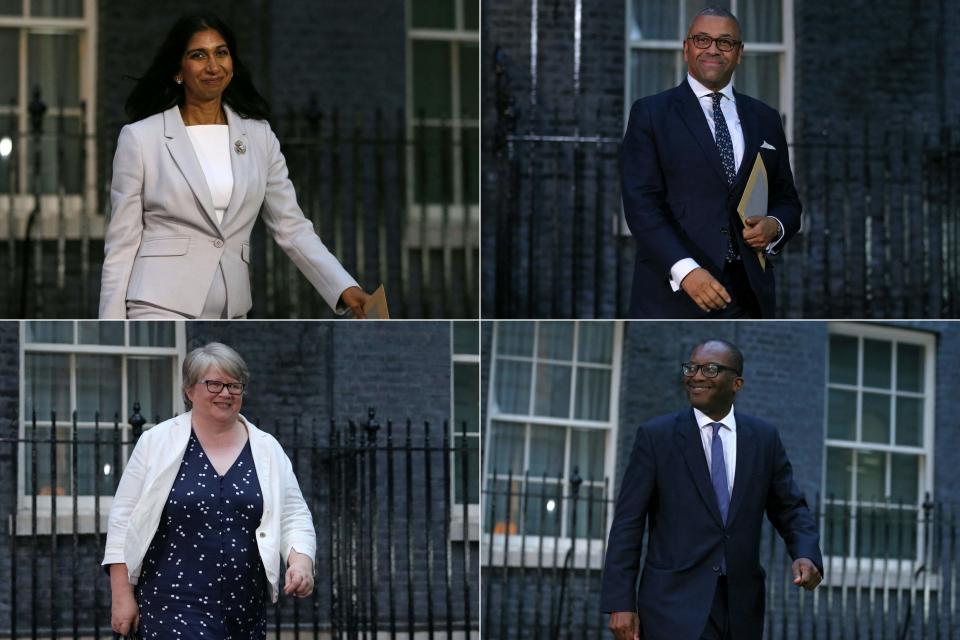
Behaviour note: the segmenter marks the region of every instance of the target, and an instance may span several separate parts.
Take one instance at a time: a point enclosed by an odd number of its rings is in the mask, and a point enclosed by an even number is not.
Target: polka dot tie
[[[728,185],[733,185],[736,175],[735,162],[732,142],[725,118],[721,109],[722,94],[718,92],[712,94],[716,144],[720,153],[722,165],[726,174]],[[728,246],[725,258],[726,262],[737,262],[741,260],[738,249],[731,235],[728,234]]]

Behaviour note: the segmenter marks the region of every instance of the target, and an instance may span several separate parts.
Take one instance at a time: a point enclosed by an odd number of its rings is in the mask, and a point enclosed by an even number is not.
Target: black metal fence
[[[955,638],[960,632],[957,584],[960,528],[958,505],[926,500],[920,505],[876,500],[856,506],[818,497],[812,508],[819,522],[826,576],[820,587],[811,593],[792,585],[791,560],[780,537],[765,520],[759,559],[767,572],[765,634],[766,640],[907,639]],[[613,504],[604,481],[602,491],[584,491],[583,480],[575,473],[572,479],[508,475],[487,484],[483,492],[483,545],[481,553],[482,626],[485,638],[608,638],[607,617],[599,612],[600,583]]]
[[[955,129],[914,122],[873,125],[866,119],[850,122],[821,118],[818,137],[800,139],[790,146],[796,183],[804,207],[803,230],[773,262],[778,291],[777,316],[787,318],[923,318],[956,317],[960,311],[960,136]],[[620,132],[581,122],[621,121],[622,103],[607,104],[599,114],[541,112],[541,106],[515,94],[510,72],[524,73],[526,61],[511,61],[501,48],[494,55],[496,124],[492,144],[483,157],[492,164],[490,205],[485,207],[484,266],[484,317],[598,318],[627,316],[636,248],[623,218],[619,187]]]
[[[411,126],[404,112],[328,112],[309,106],[273,119],[301,207],[331,251],[369,292],[384,283],[392,317],[468,318],[477,316],[479,304],[479,247],[478,144],[476,136],[450,122],[429,128]],[[0,280],[0,315],[8,317],[97,317],[104,230],[109,220],[109,174],[119,126],[102,125],[96,134],[87,131],[83,105],[78,116],[48,115],[39,95],[31,105],[29,132],[21,131],[14,115],[0,119],[0,139],[7,138],[0,161],[0,211],[4,211],[6,232],[0,250],[7,275]],[[251,241],[254,302],[251,317],[332,317],[332,313],[258,221]],[[87,175],[88,149],[95,149],[100,176]]]
[[[296,421],[275,432],[287,451],[318,530],[316,588],[310,599],[294,599],[282,595],[276,605],[268,606],[268,638],[354,638],[401,637],[479,638],[478,543],[470,541],[468,505],[455,504],[454,495],[467,496],[471,454],[466,444],[454,447],[445,423],[441,434],[438,425],[378,424],[372,410],[364,423],[302,425]],[[78,423],[75,412],[72,420],[62,425],[54,414],[45,429],[33,416],[21,437],[0,439],[0,457],[10,462],[3,465],[5,531],[0,532],[0,552],[9,571],[0,584],[0,601],[10,606],[0,625],[0,638],[110,638],[110,586],[101,566],[109,508],[100,504],[112,496],[125,461],[146,423],[137,412],[127,427],[116,417],[110,422]]]

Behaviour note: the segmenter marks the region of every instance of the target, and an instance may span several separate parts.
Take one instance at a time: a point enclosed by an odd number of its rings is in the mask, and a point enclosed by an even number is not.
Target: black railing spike
[[[35,85],[33,92],[33,98],[28,106],[31,123],[31,132],[36,135],[43,134],[43,119],[48,107],[41,97],[41,89],[39,85]]]
[[[138,400],[133,403],[133,413],[129,419],[129,423],[133,431],[133,439],[137,441],[142,433],[142,429],[147,420],[141,415],[141,406]]]
[[[367,437],[368,443],[372,443],[376,441],[377,433],[380,428],[380,424],[375,419],[375,409],[371,406],[368,410],[368,416],[364,427],[367,433]]]
[[[578,495],[579,489],[583,482],[583,478],[579,475],[579,467],[575,466],[572,474],[570,478],[571,489],[572,495]]]

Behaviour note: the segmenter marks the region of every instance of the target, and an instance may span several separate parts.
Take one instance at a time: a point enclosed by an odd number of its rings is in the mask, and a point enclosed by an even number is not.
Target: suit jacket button
[[[719,572],[720,570],[720,569],[719,565],[714,565],[712,568],[714,572]]]
[[[223,241],[219,239],[215,239],[213,243],[215,247],[220,248],[223,246]]]
[[[264,538],[267,536],[266,532],[261,532],[259,535],[259,537]]]

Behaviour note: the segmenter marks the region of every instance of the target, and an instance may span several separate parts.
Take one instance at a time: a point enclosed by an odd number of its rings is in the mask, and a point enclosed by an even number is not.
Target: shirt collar
[[[736,421],[734,413],[734,408],[732,405],[727,415],[718,421],[714,420],[696,408],[694,408],[694,414],[700,429],[712,424],[715,422],[719,422],[728,428],[731,432],[736,433]]]
[[[716,92],[706,87],[692,76],[689,72],[687,75],[687,81],[690,87],[698,99],[711,95]],[[732,79],[726,86],[718,92],[735,103],[736,101],[734,96]]]

